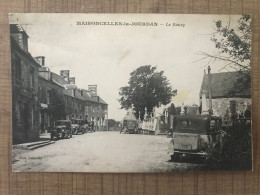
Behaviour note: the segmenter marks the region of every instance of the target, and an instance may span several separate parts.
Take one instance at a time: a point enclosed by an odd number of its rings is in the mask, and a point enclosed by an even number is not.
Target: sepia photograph
[[[251,69],[251,15],[141,14],[91,14],[9,13],[10,49],[12,84],[12,172],[60,172],[149,173],[189,171],[252,171],[252,128]]]

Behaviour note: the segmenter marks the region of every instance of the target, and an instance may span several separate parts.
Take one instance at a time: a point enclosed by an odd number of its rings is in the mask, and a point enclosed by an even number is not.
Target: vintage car
[[[173,160],[177,160],[183,156],[197,156],[205,158],[203,159],[208,159],[212,155],[213,151],[221,153],[223,146],[224,142],[224,138],[226,134],[221,128],[221,118],[216,116],[204,115],[181,115],[174,117],[173,122],[172,139],[170,144],[171,158]]]
[[[83,134],[86,133],[87,127],[84,120],[80,119],[72,119],[72,121],[71,119],[72,123],[71,125],[73,134],[77,134],[79,133]]]
[[[51,139],[54,139],[54,137],[59,138],[71,138],[72,136],[71,121],[69,120],[58,120],[54,122],[54,127],[51,132]]]
[[[138,125],[137,120],[124,120],[123,123],[123,127],[120,132],[120,133],[122,132],[131,134],[136,133],[137,133]]]

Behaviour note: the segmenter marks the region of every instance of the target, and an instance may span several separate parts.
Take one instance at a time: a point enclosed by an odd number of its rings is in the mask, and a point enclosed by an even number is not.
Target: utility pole
[[[210,74],[211,69],[209,65],[208,68],[208,85],[209,99],[209,114],[212,115],[213,114],[212,105],[212,93],[211,78],[211,72]]]

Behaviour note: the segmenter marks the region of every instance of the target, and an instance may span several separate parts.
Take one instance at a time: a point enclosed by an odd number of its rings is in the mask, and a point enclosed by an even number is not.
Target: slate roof
[[[69,90],[72,89],[77,89],[77,86],[74,84],[68,84],[64,85],[65,88]]]
[[[94,95],[94,93],[90,91],[86,90],[83,90],[83,94],[82,95],[85,100],[99,103],[104,104],[106,104],[107,106],[107,104],[103,99],[98,96]]]
[[[85,89],[82,95],[85,100],[92,101],[90,93],[88,93]]]
[[[230,92],[230,91],[234,89],[234,85],[237,80],[238,79],[244,76],[241,72],[223,72],[219,73],[211,73],[211,78],[212,94],[212,98],[220,98],[239,97],[251,97],[251,88],[244,89],[239,91],[239,89],[235,94],[231,95]],[[204,75],[200,91],[200,93],[201,95],[204,90],[207,91],[206,96],[208,99],[208,74],[204,74]],[[243,72],[243,74],[247,74],[248,77],[250,73]]]
[[[53,80],[60,84],[61,85],[67,85],[68,83],[64,78],[57,74],[53,72],[51,72],[51,74],[52,80]]]
[[[85,100],[78,91],[79,90],[75,90],[75,97],[81,100],[84,100],[85,102]]]
[[[99,97],[99,102],[103,104],[107,104],[104,100]]]
[[[84,92],[81,96],[81,93],[77,87],[77,85],[73,84],[69,84],[63,77],[53,72],[51,72],[52,81],[66,88],[63,90],[63,94],[69,96],[74,97],[74,93],[73,91],[75,88],[75,96],[77,99],[90,101],[103,104],[107,104],[105,101],[98,96],[94,96],[93,92],[86,90],[84,90]]]
[[[28,37],[29,37],[25,30],[23,28],[20,24],[10,24],[10,31],[11,35],[13,33],[23,33]]]
[[[14,47],[22,53],[26,58],[30,60],[36,65],[39,67],[41,67],[41,65],[34,59],[30,53],[23,50],[12,36],[10,36],[11,46],[11,50],[15,49],[14,48]]]
[[[63,92],[63,94],[71,97],[74,97],[72,93],[68,90],[64,89]]]

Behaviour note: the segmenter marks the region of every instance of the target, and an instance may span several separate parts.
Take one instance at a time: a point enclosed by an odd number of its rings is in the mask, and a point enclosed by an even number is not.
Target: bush
[[[234,122],[232,126],[227,129],[227,135],[224,142],[223,150],[219,153],[219,147],[214,148],[212,157],[207,161],[207,165],[212,169],[221,170],[251,170],[252,168],[252,152],[251,129],[251,123],[247,123],[246,119],[243,121],[239,120]]]

